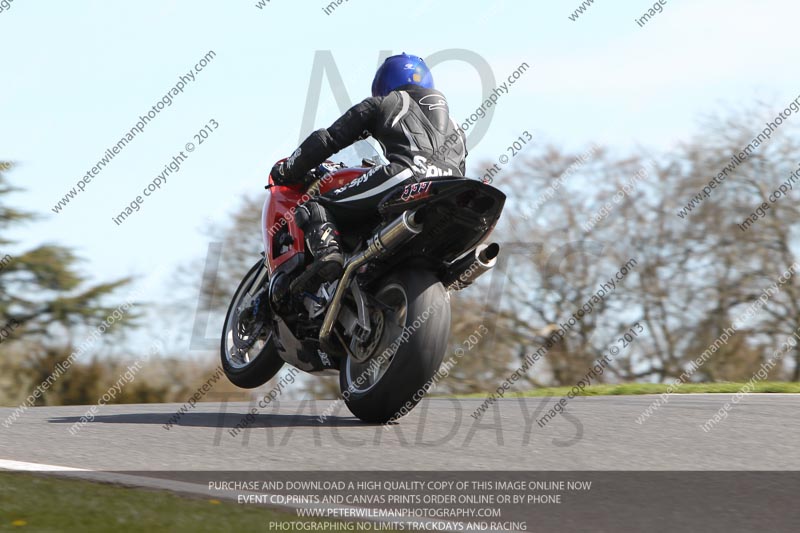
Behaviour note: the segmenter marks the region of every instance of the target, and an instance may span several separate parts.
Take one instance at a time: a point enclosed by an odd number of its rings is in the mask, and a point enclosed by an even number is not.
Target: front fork
[[[265,260],[260,268],[258,273],[253,283],[246,293],[250,296],[253,294],[253,288],[257,291],[264,287],[265,282],[268,278],[268,268]]]

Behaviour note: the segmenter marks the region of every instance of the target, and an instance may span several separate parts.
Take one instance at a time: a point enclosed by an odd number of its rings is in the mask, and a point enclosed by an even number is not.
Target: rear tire
[[[240,316],[250,311],[241,312],[238,308],[249,304],[245,300],[248,291],[264,265],[263,260],[259,260],[250,270],[237,288],[227,312],[223,328],[221,343],[221,363],[227,378],[238,387],[250,389],[261,386],[277,374],[284,364],[276,349],[271,324],[257,324],[253,321],[254,326],[233,329],[232,321],[241,322]],[[238,336],[237,341],[241,343],[253,343],[247,351],[237,350],[233,336]],[[261,328],[271,328],[268,332],[259,334],[257,339],[241,335],[243,328],[245,334],[261,331]],[[259,304],[269,306],[268,301]],[[268,294],[264,291],[263,298],[267,298]]]
[[[385,321],[383,336],[371,358],[361,365],[349,358],[343,362],[340,374],[340,390],[347,406],[352,413],[365,422],[382,423],[404,416],[420,401],[425,392],[424,387],[439,368],[447,348],[451,318],[449,297],[442,284],[430,271],[403,271],[391,274],[381,282],[374,294],[378,300],[392,308],[405,307],[405,310],[384,311]],[[392,350],[391,345],[398,342],[405,331],[407,339]],[[376,366],[383,361],[387,361],[384,365]]]

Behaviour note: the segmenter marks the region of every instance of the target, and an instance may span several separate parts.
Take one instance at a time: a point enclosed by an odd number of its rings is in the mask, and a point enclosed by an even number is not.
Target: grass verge
[[[293,515],[262,508],[239,505],[232,502],[179,496],[167,491],[129,488],[116,485],[19,473],[0,472],[0,531],[69,533],[115,533],[166,532],[175,533],[215,532],[271,532],[270,522],[286,523],[304,521]],[[328,531],[326,527],[315,531]]]
[[[577,395],[581,396],[626,395],[659,394],[667,392],[671,384],[629,383],[630,384],[607,385],[596,385],[587,387]],[[678,386],[671,393],[678,394],[705,393],[737,393],[747,384],[743,383],[725,382],[723,383],[689,383]],[[800,382],[759,382],[754,384],[751,392],[758,393],[793,393],[800,394]],[[540,397],[551,396],[556,397],[565,396],[571,391],[572,387],[548,387],[528,391],[516,392],[506,392],[504,398],[523,397]],[[457,395],[458,398],[485,398],[490,392],[461,395]]]

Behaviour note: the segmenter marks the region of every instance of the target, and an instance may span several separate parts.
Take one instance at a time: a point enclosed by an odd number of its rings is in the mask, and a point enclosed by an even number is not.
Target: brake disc
[[[261,294],[254,299],[253,305],[249,306],[240,312],[234,315],[234,323],[231,329],[234,334],[232,336],[233,343],[239,352],[246,352],[254,345],[258,338],[266,328],[264,322],[258,318],[258,311],[261,300]]]
[[[366,343],[359,342],[355,337],[351,342],[351,354],[354,360],[359,363],[364,362],[373,356],[378,346],[383,335],[384,325],[384,319],[383,312],[379,310],[373,310],[370,316],[372,328],[371,335]]]

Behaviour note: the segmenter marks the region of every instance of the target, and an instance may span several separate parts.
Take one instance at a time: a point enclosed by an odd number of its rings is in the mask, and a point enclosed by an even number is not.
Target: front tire
[[[267,291],[261,292],[260,301],[252,293],[253,285],[265,264],[261,259],[250,270],[237,288],[227,312],[221,339],[221,361],[224,372],[231,382],[241,388],[255,388],[264,384],[277,374],[284,364],[277,351],[273,337],[272,324],[267,321],[269,304]],[[265,310],[255,313],[252,309],[266,306]]]
[[[340,370],[340,388],[347,407],[356,416],[365,422],[384,423],[405,415],[420,401],[425,392],[425,386],[438,370],[447,348],[451,317],[448,295],[440,281],[429,271],[399,271],[383,279],[374,297],[384,305],[384,332],[371,358],[360,365],[349,356]]]

